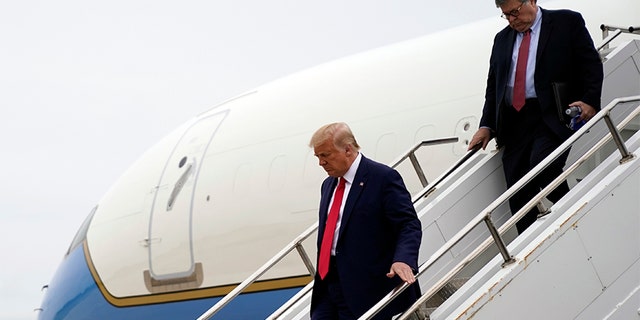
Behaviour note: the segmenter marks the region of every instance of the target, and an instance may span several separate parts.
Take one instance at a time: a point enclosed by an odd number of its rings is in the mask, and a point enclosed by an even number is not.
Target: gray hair
[[[323,143],[332,137],[335,147],[342,148],[348,145],[352,146],[355,151],[359,150],[360,148],[351,130],[347,124],[343,122],[337,122],[335,123],[327,124],[318,129],[313,135],[308,145],[313,148]]]
[[[505,3],[509,1],[510,0],[495,0],[495,3],[496,7],[500,7],[505,4]],[[521,3],[524,3],[530,1],[528,0],[520,0]]]

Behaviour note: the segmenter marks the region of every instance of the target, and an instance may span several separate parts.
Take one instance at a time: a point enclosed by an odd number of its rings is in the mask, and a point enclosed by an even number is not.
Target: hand
[[[387,277],[389,278],[393,278],[394,276],[398,275],[401,279],[409,284],[411,284],[415,282],[415,277],[413,273],[413,271],[406,263],[400,262],[394,262],[391,267],[389,273],[387,273]]]
[[[491,139],[491,131],[489,128],[483,127],[479,128],[477,132],[475,133],[470,142],[467,150],[469,150],[473,149],[476,145],[481,144],[482,149],[485,150],[486,147]]]
[[[578,120],[580,121],[582,120],[586,121],[590,120],[593,116],[595,116],[596,112],[595,108],[594,108],[588,104],[581,101],[577,101],[572,103],[568,106],[572,107],[575,106],[580,107],[581,111],[581,114]]]

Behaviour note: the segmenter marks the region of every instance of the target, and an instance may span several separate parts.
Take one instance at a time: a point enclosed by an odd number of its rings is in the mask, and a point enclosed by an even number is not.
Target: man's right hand
[[[471,150],[472,149],[477,145],[481,144],[482,149],[485,150],[488,144],[491,139],[491,131],[489,128],[483,127],[484,128],[479,128],[477,132],[475,133],[470,142],[467,150]]]

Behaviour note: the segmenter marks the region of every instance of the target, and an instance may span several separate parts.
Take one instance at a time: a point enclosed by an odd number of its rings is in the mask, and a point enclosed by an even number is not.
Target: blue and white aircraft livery
[[[325,176],[307,144],[314,129],[326,123],[343,121],[349,124],[358,138],[364,155],[388,164],[419,141],[456,137],[457,142],[431,147],[419,155],[421,164],[430,182],[466,154],[468,141],[478,127],[493,36],[506,25],[504,20],[494,17],[327,63],[267,84],[228,100],[195,117],[166,136],[135,162],[97,203],[78,231],[46,292],[38,318],[42,320],[57,319],[196,319],[316,221],[320,183]],[[313,279],[297,255],[291,254],[216,315],[214,319],[264,319]],[[606,2],[560,0],[538,3],[543,9],[568,8],[581,12],[596,44],[602,41],[601,24],[633,25],[639,23],[640,0],[617,0]],[[421,181],[408,173],[411,167],[399,167],[411,192],[422,189]],[[304,243],[310,256],[315,258],[315,239],[315,235]]]

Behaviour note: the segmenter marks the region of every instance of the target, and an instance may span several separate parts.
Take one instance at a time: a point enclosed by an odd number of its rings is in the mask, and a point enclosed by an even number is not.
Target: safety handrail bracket
[[[634,158],[634,155],[629,152],[625,144],[619,131],[613,123],[610,116],[610,112],[607,112],[604,119],[609,130],[616,145],[622,156],[619,162],[622,164]]]
[[[516,261],[515,260],[514,257],[510,254],[504,241],[502,237],[496,228],[491,219],[491,213],[488,213],[484,218],[484,220],[490,233],[500,252],[505,262],[501,265],[504,267]]]

